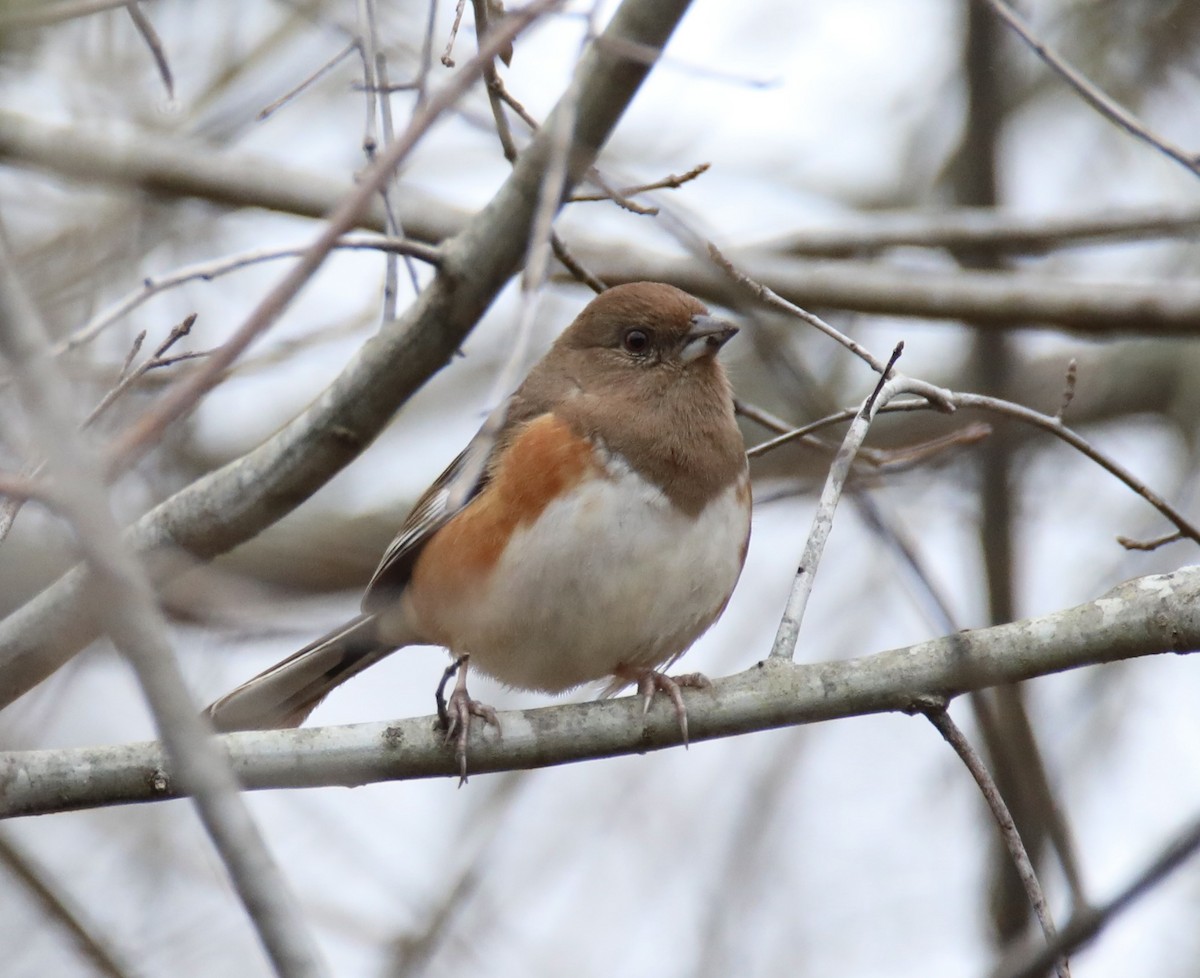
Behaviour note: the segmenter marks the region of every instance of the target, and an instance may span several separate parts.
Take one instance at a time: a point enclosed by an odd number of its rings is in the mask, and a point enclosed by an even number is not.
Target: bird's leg
[[[681,693],[682,688],[710,689],[712,685],[706,676],[700,673],[691,673],[673,677],[652,669],[642,668],[620,667],[615,674],[619,680],[636,681],[639,693],[643,700],[643,714],[647,714],[655,692],[663,692],[670,698],[673,705],[685,748],[689,745],[689,736],[687,712]]]
[[[460,787],[467,782],[467,745],[472,717],[480,718],[500,731],[500,726],[494,709],[470,697],[466,687],[469,655],[463,654],[444,673],[436,692],[439,721],[445,727],[447,744],[453,740],[460,773]],[[457,673],[454,689],[447,701],[443,695],[446,682]]]

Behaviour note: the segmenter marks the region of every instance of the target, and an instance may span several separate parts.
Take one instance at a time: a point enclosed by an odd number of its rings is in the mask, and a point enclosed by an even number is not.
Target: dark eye
[[[625,350],[634,354],[642,354],[648,350],[650,343],[648,335],[643,330],[631,329],[624,334],[622,342]]]

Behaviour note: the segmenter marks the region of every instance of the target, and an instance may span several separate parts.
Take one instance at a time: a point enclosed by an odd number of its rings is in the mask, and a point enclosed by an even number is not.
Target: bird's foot
[[[708,678],[700,673],[691,673],[672,677],[651,669],[637,669],[623,668],[616,673],[618,678],[628,681],[636,681],[643,703],[643,714],[648,713],[654,694],[663,691],[670,699],[674,708],[685,749],[689,743],[688,717],[681,693],[682,688],[709,689],[713,686]]]
[[[469,656],[463,655],[447,668],[437,689],[436,696],[439,721],[445,732],[445,743],[454,743],[455,757],[458,763],[460,776],[459,787],[467,782],[467,747],[472,718],[480,718],[500,731],[500,726],[495,710],[491,707],[471,698],[466,687],[467,668]],[[448,699],[444,697],[445,684],[457,673],[455,685]]]

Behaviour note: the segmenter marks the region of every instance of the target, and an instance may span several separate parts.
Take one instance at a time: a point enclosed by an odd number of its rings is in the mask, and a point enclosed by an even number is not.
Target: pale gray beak
[[[727,321],[709,315],[695,315],[691,321],[691,328],[687,334],[682,351],[682,359],[687,363],[705,356],[715,356],[722,346],[739,331],[738,327]]]

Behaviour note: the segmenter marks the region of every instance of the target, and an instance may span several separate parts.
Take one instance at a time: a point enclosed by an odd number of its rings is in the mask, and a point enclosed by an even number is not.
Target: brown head
[[[713,356],[738,331],[736,326],[710,316],[706,307],[693,297],[667,284],[642,282],[613,287],[592,300],[554,345],[564,360],[573,359],[567,351],[584,354],[591,378],[619,384],[632,384],[634,376],[687,370],[703,374],[721,372]]]
[[[597,296],[563,333],[543,360],[534,368],[514,400],[515,414],[528,418],[549,410],[568,421],[578,433],[601,440],[608,449],[618,453],[635,469],[662,488],[679,508],[695,512],[745,472],[744,446],[734,417],[732,391],[715,354],[738,330],[733,325],[709,315],[707,308],[692,296],[662,283],[634,283],[615,287]]]

